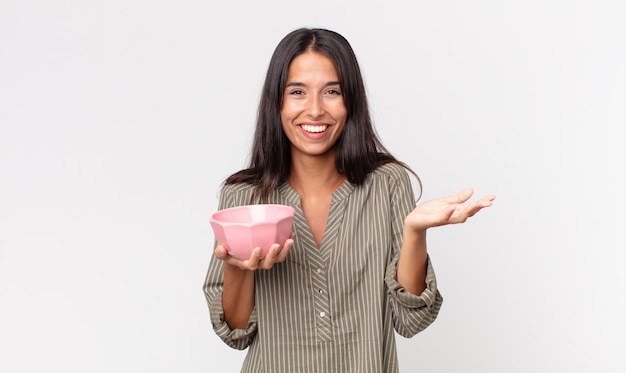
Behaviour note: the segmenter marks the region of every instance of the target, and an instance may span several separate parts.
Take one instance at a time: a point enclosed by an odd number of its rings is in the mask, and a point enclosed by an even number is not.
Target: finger
[[[214,250],[214,255],[218,258],[222,260],[224,260],[228,258],[230,256],[227,249],[223,246],[220,244],[218,244]]]
[[[489,207],[493,205],[493,201],[495,200],[495,196],[491,195],[482,198],[476,201],[476,205],[478,206],[478,210],[482,209],[483,208]]]
[[[468,218],[473,216],[478,212],[484,208],[489,207],[493,204],[492,203],[493,199],[489,198],[482,198],[482,199],[475,202],[464,205],[463,206],[463,210],[466,210],[462,213],[466,214],[464,221]]]
[[[483,203],[476,202],[472,204],[467,206],[466,217],[466,219],[473,216],[484,207],[486,207],[481,204]]]
[[[278,254],[277,257],[276,262],[283,262],[288,254],[291,248],[294,243],[294,239],[296,234],[295,232],[291,232],[290,237],[283,244],[278,250]]]
[[[447,222],[449,224],[457,224],[465,222],[469,216],[470,211],[468,205],[457,205],[454,210],[449,219]]]
[[[457,205],[455,206],[451,206],[447,207],[447,209],[443,211],[442,216],[442,221],[449,221],[453,216],[459,212],[462,207],[462,206]]]
[[[290,239],[287,239],[283,246],[278,253],[277,257],[276,262],[283,262],[286,258],[290,250],[294,243],[294,241],[291,237]]]
[[[492,205],[494,200],[496,199],[495,195],[489,195],[482,198],[484,206],[487,207]]]
[[[279,244],[273,244],[268,250],[267,254],[266,255],[259,263],[259,268],[267,269],[271,269],[274,263],[275,263],[281,248]]]
[[[468,188],[461,191],[456,194],[457,195],[451,196],[446,198],[446,202],[454,204],[457,203],[463,203],[470,199],[474,192],[472,188]]]
[[[259,268],[259,264],[262,250],[259,246],[252,251],[252,252],[249,258],[241,263],[246,267],[246,269],[254,270]]]

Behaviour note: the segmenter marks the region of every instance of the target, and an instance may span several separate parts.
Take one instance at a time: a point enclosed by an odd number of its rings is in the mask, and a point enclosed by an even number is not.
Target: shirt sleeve
[[[397,280],[397,268],[399,256],[395,256],[388,266],[385,280],[391,296],[391,304],[393,313],[394,329],[401,335],[408,338],[413,336],[423,330],[435,321],[441,307],[443,299],[437,288],[436,279],[430,258],[428,259],[426,279],[426,289],[419,295],[413,294],[405,290]]]
[[[434,270],[429,256],[427,260],[426,288],[419,296],[408,292],[397,280],[398,264],[402,242],[402,234],[405,217],[412,211],[415,206],[414,196],[408,175],[404,170],[395,180],[392,196],[392,243],[392,255],[386,269],[385,280],[390,296],[394,327],[398,334],[408,338],[417,334],[434,322],[442,305],[443,299],[438,289]]]
[[[212,255],[205,281],[203,287],[210,313],[210,319],[214,330],[219,337],[229,346],[236,349],[242,350],[248,347],[253,341],[257,332],[257,318],[256,307],[252,313],[245,329],[231,329],[225,321],[224,312],[222,305],[223,283],[223,262]],[[227,187],[220,194],[219,209],[222,209],[235,206],[236,203],[231,196]]]
[[[256,307],[253,311],[245,329],[231,329],[224,319],[224,311],[222,305],[223,283],[223,262],[217,258],[213,257],[211,261],[205,282],[203,287],[210,313],[210,319],[214,330],[219,337],[229,346],[236,349],[242,350],[248,347],[253,341],[257,331],[257,322]]]

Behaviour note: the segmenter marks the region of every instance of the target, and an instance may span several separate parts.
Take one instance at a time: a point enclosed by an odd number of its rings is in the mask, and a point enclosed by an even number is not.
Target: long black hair
[[[300,28],[289,33],[278,44],[271,58],[261,95],[249,166],[225,179],[225,185],[243,182],[256,185],[256,197],[260,198],[261,202],[266,203],[271,192],[282,183],[286,181],[291,169],[291,156],[290,143],[283,131],[280,114],[284,91],[287,81],[289,67],[294,58],[309,50],[323,54],[333,62],[337,72],[343,98],[347,111],[347,119],[342,133],[335,145],[337,171],[346,176],[348,181],[356,185],[362,184],[368,174],[381,165],[392,162],[403,166],[415,176],[420,184],[419,178],[408,166],[391,155],[382,144],[372,124],[362,75],[354,51],[349,43],[342,35],[330,30],[315,28]]]

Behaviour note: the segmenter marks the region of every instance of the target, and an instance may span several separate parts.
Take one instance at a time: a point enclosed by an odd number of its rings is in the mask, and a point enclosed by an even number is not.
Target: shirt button
[[[322,312],[319,313],[320,317],[324,318],[326,315],[326,313],[322,311]]]
[[[322,274],[323,272],[323,270],[319,268],[318,267],[317,272],[318,274]]]
[[[318,289],[318,291],[321,295],[323,292],[323,290],[322,289]]]

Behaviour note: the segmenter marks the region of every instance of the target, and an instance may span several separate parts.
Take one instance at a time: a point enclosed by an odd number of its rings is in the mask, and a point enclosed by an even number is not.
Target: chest
[[[320,247],[321,245],[327,223],[330,210],[331,200],[331,195],[326,196],[301,198],[301,204],[304,216],[310,229],[317,246]]]

